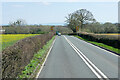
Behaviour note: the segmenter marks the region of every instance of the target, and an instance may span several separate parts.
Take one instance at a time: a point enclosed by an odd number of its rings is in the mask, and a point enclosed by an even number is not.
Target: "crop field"
[[[2,50],[9,46],[14,44],[15,43],[19,40],[24,38],[32,36],[38,35],[40,34],[4,34],[0,35],[0,37],[1,41],[0,39],[0,45],[3,45],[1,46],[0,47],[2,47]]]
[[[94,34],[96,35],[100,35],[107,36],[116,37],[120,37],[120,34],[118,34],[110,33],[112,34],[108,33],[106,34]]]
[[[106,38],[117,40],[119,39],[120,35],[120,34],[115,33],[117,34],[113,33],[108,33],[106,34],[96,34],[94,35],[100,36]]]
[[[120,35],[120,34],[114,33],[109,33],[105,34],[95,34],[98,35]]]

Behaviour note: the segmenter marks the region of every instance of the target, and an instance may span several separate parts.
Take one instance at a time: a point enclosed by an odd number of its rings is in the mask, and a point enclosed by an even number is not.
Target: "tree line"
[[[78,10],[72,13],[68,14],[67,18],[66,16],[66,21],[64,22],[67,22],[67,26],[71,29],[72,29],[73,32],[77,32],[76,27],[79,27],[79,31],[82,32],[98,33],[116,33],[120,32],[120,28],[118,23],[112,24],[114,23],[107,22],[103,24],[96,21],[96,20],[91,12],[85,9],[81,9],[79,10]]]
[[[6,31],[2,33],[7,34],[43,34],[51,32],[51,26],[49,25],[27,25],[26,21],[22,19],[19,19],[15,21],[8,23],[10,24],[6,26],[2,26],[2,28]],[[71,33],[72,31],[72,30],[64,26],[52,26],[53,28],[53,32],[60,31],[58,32],[65,33]]]

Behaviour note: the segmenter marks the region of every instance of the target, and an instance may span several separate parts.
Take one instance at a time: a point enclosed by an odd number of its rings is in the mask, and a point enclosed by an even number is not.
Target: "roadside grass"
[[[34,78],[39,70],[41,66],[38,64],[42,64],[44,60],[48,50],[50,47],[52,43],[55,38],[55,36],[53,36],[53,38],[47,42],[47,44],[42,47],[44,48],[40,49],[36,54],[35,53],[32,59],[28,65],[26,66],[25,67],[25,68],[20,75],[18,75],[19,78]],[[35,75],[32,75],[33,74]],[[31,77],[31,76],[32,76],[33,77]]]
[[[2,34],[1,36],[0,34],[1,42],[0,40],[0,45],[3,45],[1,46],[3,51],[4,48],[5,50],[5,48],[10,46],[17,42],[18,40],[28,37],[37,35],[41,35],[39,34]],[[1,51],[1,50],[0,49],[0,51]]]
[[[111,46],[105,45],[105,44],[92,41],[90,41],[86,39],[76,35],[73,35],[76,37],[80,39],[88,42],[96,45],[109,50],[118,54],[120,54],[119,51],[120,53],[120,49],[115,48]]]

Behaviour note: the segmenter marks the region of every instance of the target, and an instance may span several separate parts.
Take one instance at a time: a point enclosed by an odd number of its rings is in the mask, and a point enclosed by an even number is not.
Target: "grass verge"
[[[119,51],[120,53],[120,49],[115,48],[111,46],[105,45],[105,44],[92,41],[90,41],[79,36],[75,35],[74,36],[80,39],[88,42],[98,46],[108,50],[114,52],[119,55],[120,55]]]
[[[25,66],[25,68],[20,75],[17,76],[20,78],[34,78],[39,70],[41,66],[40,64],[42,64],[49,49],[52,43],[55,38],[55,36],[50,40],[48,41],[46,45],[42,46],[44,47],[37,52],[39,53],[34,54],[33,58],[27,66]]]

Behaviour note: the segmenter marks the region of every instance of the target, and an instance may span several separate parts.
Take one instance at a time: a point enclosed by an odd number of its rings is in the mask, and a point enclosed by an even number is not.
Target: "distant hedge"
[[[12,46],[9,47],[2,51],[2,78],[16,78],[18,74],[22,73],[21,72],[24,68],[30,61],[32,59],[33,55],[39,51],[39,49],[43,47],[43,44],[44,46],[47,42],[48,41],[53,37],[54,33],[48,33],[50,34],[46,34],[38,35],[33,37],[29,37],[21,40],[16,43]]]
[[[119,35],[98,35],[86,33],[73,33],[69,35],[77,35],[91,41],[93,41],[106,44],[107,45],[120,49],[120,45],[119,47],[120,43]]]

